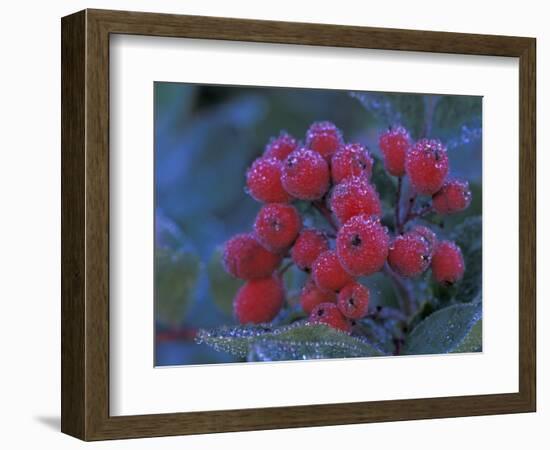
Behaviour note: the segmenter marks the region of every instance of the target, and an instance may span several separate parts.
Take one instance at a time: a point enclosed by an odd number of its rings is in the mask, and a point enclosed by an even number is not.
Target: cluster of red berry
[[[443,215],[461,211],[469,205],[471,196],[467,182],[448,178],[449,163],[446,149],[439,140],[421,139],[414,144],[404,127],[396,127],[382,134],[379,143],[387,172],[398,178],[398,189],[400,193],[402,178],[406,175],[415,194],[432,196],[431,206],[421,211],[409,210],[404,218],[396,204],[395,237],[391,237],[388,230],[381,222],[382,209],[379,195],[371,181],[373,161],[367,148],[357,143],[345,143],[339,129],[331,122],[317,122],[308,129],[304,146],[284,131],[269,142],[263,155],[254,162],[248,171],[246,181],[249,194],[263,204],[255,220],[253,233],[236,235],[225,244],[224,265],[229,274],[246,281],[234,298],[234,313],[240,323],[260,323],[272,321],[283,306],[285,295],[281,272],[276,272],[283,259],[288,257],[299,268],[311,274],[302,290],[300,298],[302,308],[309,316],[310,322],[326,324],[349,333],[352,321],[367,316],[370,291],[356,280],[360,276],[367,276],[384,269],[387,263],[392,273],[402,277],[416,277],[431,267],[434,278],[440,283],[451,284],[459,280],[464,273],[464,262],[460,248],[452,242],[438,240],[433,232],[425,226],[416,226],[405,232],[404,227],[408,221],[432,210]],[[310,201],[334,228],[334,237],[318,229],[302,228],[302,218],[291,202],[296,199]]]

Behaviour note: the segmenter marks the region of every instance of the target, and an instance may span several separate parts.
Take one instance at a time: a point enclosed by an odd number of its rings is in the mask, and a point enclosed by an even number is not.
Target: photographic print
[[[482,349],[482,97],[475,96],[212,85],[158,82],[154,84],[155,116],[155,366],[164,366],[480,352]]]

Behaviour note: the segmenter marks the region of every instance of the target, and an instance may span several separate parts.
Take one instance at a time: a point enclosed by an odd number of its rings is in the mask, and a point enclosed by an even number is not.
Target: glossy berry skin
[[[335,303],[321,303],[312,310],[309,318],[309,322],[315,324],[324,324],[341,331],[349,334],[351,331],[351,324],[342,314]]]
[[[432,195],[441,189],[448,173],[449,169],[449,162],[446,149],[439,140],[421,139],[407,152],[405,166],[407,175],[409,176],[412,187],[418,194],[427,195]]]
[[[464,274],[465,266],[461,250],[455,243],[448,241],[440,241],[437,245],[433,254],[431,266],[434,279],[440,283],[448,286],[452,285],[461,279]]]
[[[389,244],[389,235],[386,227],[382,226],[379,219],[371,216],[361,215],[352,218],[343,225],[338,232],[336,240],[336,249],[339,260],[346,271],[353,276],[368,275],[380,271],[384,265],[388,254]]]
[[[400,275],[406,277],[415,277],[423,273],[429,267],[432,252],[430,243],[424,237],[417,233],[410,232],[396,237],[390,245],[387,261],[391,268]]]
[[[226,271],[235,277],[246,280],[264,278],[270,276],[277,268],[280,264],[282,259],[280,255],[276,254],[265,249],[256,239],[252,234],[238,234],[232,238],[226,243],[223,256],[223,263]]]
[[[380,216],[382,211],[379,196],[375,189],[365,178],[355,177],[344,180],[342,183],[335,186],[330,195],[330,207],[335,216],[337,217],[340,223],[344,223],[353,217],[362,214]]]
[[[282,308],[285,294],[283,286],[280,280],[276,277],[270,277],[255,280],[251,280],[244,284],[238,291],[233,303],[234,315],[240,324],[246,324],[251,323],[256,324],[268,322],[272,321]]]
[[[367,315],[370,295],[368,288],[358,283],[354,282],[345,286],[338,294],[337,305],[341,313],[346,317],[350,319],[361,319]]]
[[[288,194],[299,199],[306,200],[315,200],[321,198],[328,190],[330,179],[329,167],[326,161],[315,151],[304,148],[300,148],[289,155],[283,164],[282,177],[282,185]]]
[[[314,308],[318,305],[322,303],[335,303],[337,298],[335,293],[331,291],[324,291],[318,288],[312,280],[308,279],[301,291],[300,298],[300,303],[302,308],[305,313],[309,315]]]
[[[332,123],[327,121],[317,122],[312,124],[306,133],[306,147],[310,148],[318,153],[329,162],[332,156],[339,148],[343,143],[342,135],[339,129]]]
[[[317,287],[323,290],[337,292],[346,285],[353,281],[353,278],[344,269],[335,251],[333,250],[329,250],[322,253],[315,261],[312,268],[312,276]]]
[[[411,147],[411,139],[407,130],[401,126],[390,128],[390,129],[381,135],[379,139],[379,146],[383,156],[385,168],[389,174],[400,177],[405,175],[405,161],[407,153]]]
[[[339,148],[332,158],[331,163],[331,174],[333,183],[337,184],[346,179],[352,177],[363,177],[369,180],[372,174],[373,160],[366,148],[359,143],[345,145]]]
[[[292,201],[291,195],[284,189],[281,180],[283,165],[278,159],[272,158],[257,158],[247,172],[246,180],[248,193],[257,201],[267,203],[284,203]]]
[[[457,180],[449,180],[444,183],[440,190],[433,195],[432,200],[432,204],[435,211],[440,214],[453,214],[464,210],[471,204],[472,195],[467,181]]]
[[[283,161],[287,158],[289,154],[293,152],[298,146],[298,141],[288,133],[282,131],[279,136],[271,138],[265,149],[264,154],[264,158],[274,158]]]
[[[329,249],[329,242],[327,236],[322,231],[311,229],[306,229],[301,232],[295,242],[291,250],[291,257],[296,266],[302,270],[309,271],[311,268],[314,262],[320,254]]]
[[[261,208],[256,217],[254,224],[254,228],[255,234],[259,242],[267,249],[273,252],[281,252],[291,246],[296,239],[302,226],[301,218],[295,207],[287,204],[274,203],[265,205]]]

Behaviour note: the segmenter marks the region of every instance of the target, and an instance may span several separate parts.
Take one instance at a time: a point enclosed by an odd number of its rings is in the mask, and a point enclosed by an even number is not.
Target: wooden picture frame
[[[281,22],[99,10],[86,10],[62,18],[62,365],[62,432],[86,440],[129,438],[345,424],[511,413],[536,411],[536,134],[535,111],[536,40],[532,38]],[[125,416],[109,416],[109,38],[110,34],[125,34],[358,48],[513,57],[519,58],[520,99],[519,103],[520,131],[519,147],[520,169],[519,237],[520,241],[519,280],[519,393],[365,402],[236,410]]]

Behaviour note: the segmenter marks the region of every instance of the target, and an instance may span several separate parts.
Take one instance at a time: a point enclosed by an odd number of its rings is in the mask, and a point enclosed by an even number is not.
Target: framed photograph
[[[536,409],[535,135],[535,38],[529,38],[96,10],[87,10],[62,18],[62,431],[85,440],[115,439],[526,412]]]

